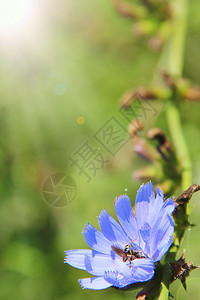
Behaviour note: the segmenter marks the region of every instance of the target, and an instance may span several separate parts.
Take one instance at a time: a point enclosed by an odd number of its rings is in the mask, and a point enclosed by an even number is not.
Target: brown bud
[[[163,131],[159,128],[153,128],[148,131],[148,138],[151,140],[157,140],[159,144],[159,146],[163,146],[169,153],[171,150],[171,145],[169,141],[170,140],[167,140],[166,136]]]
[[[157,99],[158,97],[158,95],[152,90],[144,87],[140,87],[140,88],[129,91],[121,98],[120,103],[120,107],[125,108],[125,109],[130,107],[134,99],[146,100],[150,100]]]
[[[144,127],[143,123],[142,122],[138,120],[135,120],[131,122],[128,127],[128,131],[131,137],[134,138],[137,136],[138,131],[141,131]]]
[[[171,88],[175,88],[176,84],[175,78],[171,75],[168,73],[164,71],[161,73],[161,74],[165,83]]]
[[[161,36],[157,35],[153,36],[152,38],[150,38],[148,43],[150,48],[154,50],[154,51],[158,51],[161,50],[164,44],[164,40]]]
[[[159,128],[153,128],[149,130],[148,133],[148,138],[151,140],[156,139],[159,143],[159,145],[163,145],[166,141],[166,137],[163,131]]]
[[[171,144],[169,140],[167,140],[166,136],[163,131],[159,128],[153,128],[148,131],[148,138],[151,140],[156,140],[158,142],[158,146],[156,148],[158,152],[164,160],[168,161],[170,159],[169,154],[170,152],[171,154]]]
[[[157,99],[157,96],[155,92],[148,88],[142,87],[141,87],[136,90],[136,94],[135,98],[140,99],[146,100],[150,100]]]
[[[120,0],[112,0],[114,6],[117,12],[123,16],[129,18],[137,18],[138,16],[137,10],[135,10],[133,6]]]
[[[125,94],[121,99],[120,102],[120,107],[125,108],[125,109],[130,107],[134,98],[135,98],[135,90],[130,90],[132,91],[129,91],[126,93]]]
[[[156,153],[148,143],[142,138],[138,136],[138,131],[142,130],[143,128],[144,127],[142,122],[138,120],[135,120],[131,122],[128,127],[128,131],[132,139],[134,152],[140,156],[141,157],[148,161],[151,161],[156,159]]]
[[[196,86],[193,86],[189,87],[184,95],[184,98],[190,101],[200,101],[200,88]]]
[[[144,139],[139,138],[134,141],[134,152],[142,158],[148,161],[150,161],[154,160],[154,158],[152,154],[149,150],[150,150],[148,146],[149,146]]]

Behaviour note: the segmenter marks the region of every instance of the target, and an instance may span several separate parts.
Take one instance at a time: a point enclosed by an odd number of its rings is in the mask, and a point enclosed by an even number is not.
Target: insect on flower
[[[115,203],[115,209],[119,222],[115,221],[104,209],[99,216],[99,221],[101,232],[88,223],[83,232],[87,244],[93,250],[79,249],[66,251],[65,262],[74,267],[86,271],[95,277],[79,279],[80,285],[84,288],[97,290],[107,288],[113,286],[122,288],[134,283],[148,281],[154,276],[155,262],[159,261],[168,250],[172,242],[172,237],[174,230],[174,223],[171,215],[175,207],[174,203],[170,198],[164,201],[164,196],[161,190],[157,187],[156,197],[151,182],[141,186],[137,193],[135,204],[135,214],[134,214],[129,197],[125,195],[117,197]]]
[[[143,258],[147,257],[142,253],[142,251],[136,248],[139,248],[132,245],[133,243],[126,245],[124,250],[116,246],[111,246],[112,251],[119,256],[122,257],[123,261],[126,262],[128,260],[130,263],[135,259]],[[131,263],[130,265],[129,267],[131,267]]]

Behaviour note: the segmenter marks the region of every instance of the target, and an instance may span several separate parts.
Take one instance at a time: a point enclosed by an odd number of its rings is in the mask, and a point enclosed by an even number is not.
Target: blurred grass
[[[116,195],[124,193],[126,188],[133,204],[136,191],[141,183],[132,181],[132,172],[140,165],[144,163],[132,154],[132,147],[129,142],[114,157],[110,157],[109,165],[88,183],[83,176],[79,176],[75,168],[70,167],[69,157],[87,140],[92,140],[92,135],[109,117],[118,114],[118,100],[126,90],[139,85],[149,84],[154,73],[159,54],[148,49],[146,42],[134,38],[131,31],[131,23],[117,15],[110,2],[103,0],[94,2],[89,0],[65,1],[60,0],[41,3],[43,29],[25,41],[3,44],[0,60],[0,93],[1,97],[0,110],[0,189],[1,193],[0,212],[0,269],[1,279],[0,300],[17,299],[61,300],[69,298],[76,299],[113,299],[134,299],[135,292],[123,292],[112,289],[97,292],[82,290],[76,280],[81,277],[87,277],[86,273],[63,264],[64,251],[73,248],[86,248],[82,232],[87,220],[97,228],[97,217],[104,207],[114,217],[113,201]],[[49,206],[42,200],[41,187],[46,177],[55,172],[67,172],[75,179],[78,189],[76,199],[66,207],[58,209]],[[199,183],[200,153],[200,124],[198,103],[183,103],[182,108],[183,125],[194,168],[194,181]],[[200,84],[198,63],[199,59],[199,26],[200,2],[192,0],[190,4],[189,30],[188,34],[184,75],[192,78],[196,83]],[[195,207],[190,218],[191,222],[196,224],[184,239],[183,246],[187,248],[186,257],[198,266],[200,249],[199,234],[199,215],[200,211],[199,196],[195,195],[192,200]],[[196,299],[200,297],[197,287],[200,274],[198,270],[193,272],[188,282],[188,294],[184,292],[178,281],[172,287],[176,299]],[[161,126],[167,132],[163,108],[155,122],[155,126]],[[78,116],[83,116],[86,121],[82,126],[77,123]]]

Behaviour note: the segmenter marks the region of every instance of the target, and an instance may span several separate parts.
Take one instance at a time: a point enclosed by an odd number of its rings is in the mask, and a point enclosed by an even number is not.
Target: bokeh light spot
[[[56,85],[54,90],[56,95],[61,96],[65,94],[67,89],[65,84],[63,83],[60,83],[56,84]]]
[[[85,122],[85,118],[83,116],[79,116],[77,119],[77,123],[80,125],[83,125]]]

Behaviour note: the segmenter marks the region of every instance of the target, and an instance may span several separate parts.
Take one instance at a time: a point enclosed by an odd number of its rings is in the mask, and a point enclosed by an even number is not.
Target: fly
[[[130,262],[136,259],[145,258],[147,257],[141,252],[143,251],[135,249],[128,244],[129,245],[126,245],[124,250],[116,246],[111,246],[112,251],[119,256],[122,257],[122,258],[124,262],[128,261]]]

